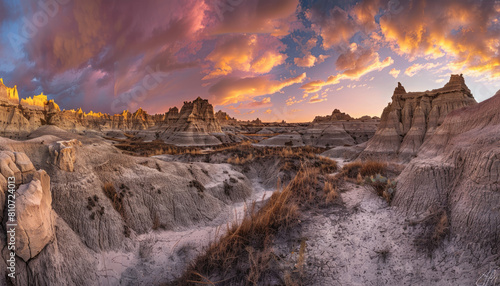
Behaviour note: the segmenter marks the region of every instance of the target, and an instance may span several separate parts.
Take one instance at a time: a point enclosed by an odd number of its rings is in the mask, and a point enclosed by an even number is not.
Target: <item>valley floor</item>
[[[306,274],[309,278],[308,285],[474,285],[483,273],[487,273],[489,269],[478,269],[468,261],[475,261],[467,250],[457,248],[450,241],[445,240],[443,247],[435,250],[431,258],[428,253],[415,247],[414,241],[420,229],[408,225],[408,219],[388,206],[386,202],[364,187],[349,184],[346,191],[340,194],[345,205],[345,212],[340,213],[331,211],[311,212],[303,223],[302,236],[307,240],[306,255]]]

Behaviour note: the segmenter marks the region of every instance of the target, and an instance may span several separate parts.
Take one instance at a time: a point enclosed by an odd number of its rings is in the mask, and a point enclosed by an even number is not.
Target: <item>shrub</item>
[[[411,222],[410,225],[419,224],[423,227],[422,231],[415,240],[415,244],[419,247],[423,249],[428,251],[430,257],[432,255],[433,251],[439,247],[444,239],[449,233],[449,221],[447,213],[444,209],[440,209],[431,211],[430,215],[427,216],[423,219],[417,222]]]
[[[342,174],[348,178],[353,179],[355,179],[358,175],[360,172],[361,167],[362,169],[363,164],[360,162],[352,162],[354,163],[350,163],[343,166],[342,170]]]
[[[392,199],[393,198],[396,186],[396,182],[390,180],[383,176],[379,174],[370,177],[366,177],[365,182],[366,183],[370,186],[371,186],[374,191],[378,196],[382,197],[389,203],[391,203]]]
[[[111,201],[113,207],[122,217],[124,219],[126,218],[125,211],[123,207],[122,200],[123,195],[122,194],[118,194],[113,184],[109,182],[107,184],[106,182],[102,188],[102,189],[104,193]],[[104,213],[104,207],[102,207],[100,212]]]
[[[387,164],[382,162],[376,161],[366,161],[364,162],[355,162],[344,165],[342,172],[345,176],[351,179],[357,179],[358,174],[364,177],[370,176],[374,176],[377,174],[387,175]]]
[[[197,189],[198,193],[202,193],[206,190],[204,186],[200,182],[196,180],[192,180],[192,182],[191,180],[188,186],[191,187],[193,187]]]
[[[362,162],[362,166],[359,171],[359,172],[363,177],[368,176],[374,176],[377,174],[387,175],[387,163],[385,163],[377,161],[367,161],[363,163]]]
[[[320,157],[320,162],[321,172],[324,173],[333,173],[337,171],[338,170],[338,166],[336,161],[328,158],[322,157]]]
[[[326,181],[324,187],[324,191],[326,195],[326,201],[327,203],[331,203],[335,201],[339,196],[336,186],[334,186],[332,182]]]

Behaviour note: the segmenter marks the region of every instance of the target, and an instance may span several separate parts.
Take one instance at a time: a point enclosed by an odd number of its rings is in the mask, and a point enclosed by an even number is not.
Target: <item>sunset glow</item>
[[[2,0],[0,6],[0,75],[7,86],[17,86],[20,98],[27,98],[43,92],[65,109],[81,108],[85,111],[116,113],[141,107],[150,114],[167,112],[169,108],[199,97],[207,99],[218,109],[242,120],[259,118],[264,121],[282,121],[295,122],[310,121],[317,115],[327,115],[337,108],[357,118],[363,115],[379,116],[389,101],[398,81],[409,91],[417,91],[424,87],[440,88],[452,73],[462,73],[476,99],[482,101],[494,95],[500,87],[500,1],[478,1],[446,0],[442,1],[376,0],[353,1],[305,0],[168,0],[127,1],[69,0],[18,1]]]

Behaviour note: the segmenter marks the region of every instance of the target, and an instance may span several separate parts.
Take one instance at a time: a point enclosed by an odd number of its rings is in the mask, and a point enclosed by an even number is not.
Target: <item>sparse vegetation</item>
[[[198,193],[202,194],[203,193],[204,193],[206,189],[205,188],[200,182],[196,180],[192,180],[191,182],[190,180],[189,187],[193,187],[197,189]]]
[[[352,179],[356,179],[359,175],[363,177],[372,176],[379,174],[387,176],[387,163],[376,161],[369,161],[361,162],[357,161],[352,163],[346,164],[342,169],[342,174],[348,178]]]
[[[372,188],[377,195],[384,198],[389,203],[391,203],[393,197],[396,189],[396,182],[385,177],[391,172],[389,172],[387,163],[376,161],[370,161],[360,162],[358,161],[344,165],[340,174],[341,177],[359,185],[364,184]]]
[[[365,181],[367,185],[371,186],[374,191],[378,196],[382,197],[389,203],[391,203],[396,187],[396,182],[386,178],[386,177],[382,176],[378,174],[374,176],[366,177]]]
[[[123,193],[118,194],[120,193],[117,192],[113,183],[107,182],[109,183],[105,183],[102,189],[104,193],[111,201],[113,207],[125,220],[126,216],[125,211],[123,205],[123,200],[122,202],[123,197]],[[104,214],[104,207],[102,207],[102,211]]]
[[[275,274],[273,259],[275,258],[272,247],[273,240],[278,233],[285,233],[298,224],[298,220],[300,211],[313,207],[327,206],[338,198],[335,182],[326,176],[334,165],[331,160],[324,160],[316,158],[314,162],[305,162],[291,182],[284,189],[275,191],[266,204],[257,210],[255,202],[249,206],[241,223],[228,224],[225,234],[209,245],[205,252],[196,259],[184,275],[173,284],[178,285],[207,284],[212,285],[222,281],[226,284],[237,283],[253,285],[261,285],[265,278]],[[301,270],[304,264],[305,248],[305,242],[302,243],[297,265]],[[295,154],[292,150],[282,151],[289,155]]]
[[[419,236],[415,240],[415,244],[422,249],[427,250],[430,257],[435,249],[439,247],[444,239],[449,233],[449,221],[447,212],[443,209],[436,209],[431,211],[429,215],[420,220],[410,222],[410,225],[420,225],[423,229]]]

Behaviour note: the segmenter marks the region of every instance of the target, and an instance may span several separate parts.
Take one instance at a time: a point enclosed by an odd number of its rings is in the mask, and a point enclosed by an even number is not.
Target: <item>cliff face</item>
[[[207,133],[222,132],[221,128],[218,122],[215,117],[214,110],[212,105],[208,103],[208,100],[204,100],[199,97],[192,102],[185,102],[179,113],[179,118],[168,130],[172,132],[205,132]]]
[[[0,104],[7,105],[15,105],[19,104],[19,99],[18,95],[17,86],[15,86],[12,88],[10,88],[4,85],[3,81],[4,80],[0,78]]]
[[[417,152],[423,142],[432,136],[438,126],[442,124],[445,118],[451,111],[476,104],[476,102],[466,84],[462,75],[452,75],[449,82],[442,88],[424,92],[407,92],[399,82],[392,97],[392,101],[383,111],[380,123],[375,135],[368,143],[367,147],[361,155],[363,157],[382,157],[409,161]]]
[[[398,184],[393,203],[411,215],[431,213],[437,210],[446,210],[451,222],[451,231],[468,241],[479,242],[498,247],[500,239],[500,192],[499,186],[500,170],[500,90],[495,96],[479,104],[451,112],[440,126],[435,129],[431,138],[422,145],[417,157],[407,166],[398,179]]]
[[[331,122],[336,121],[342,121],[355,120],[348,114],[344,113],[337,109],[334,109],[334,110],[331,115],[327,116],[316,116],[314,120],[313,119],[313,123]]]
[[[233,140],[224,135],[220,125],[218,121],[215,117],[213,106],[205,100],[199,97],[192,102],[184,102],[183,106],[178,114],[175,113],[176,110],[170,110],[166,116],[167,118],[178,117],[175,123],[171,123],[163,133],[161,137],[165,142],[178,145],[217,145],[227,141],[231,142]]]
[[[217,120],[220,124],[222,126],[232,126],[239,125],[238,121],[234,118],[230,117],[227,113],[220,110],[216,113],[215,112],[215,116]]]

